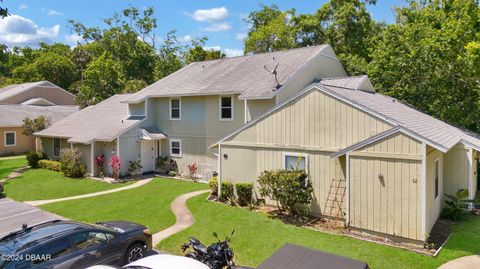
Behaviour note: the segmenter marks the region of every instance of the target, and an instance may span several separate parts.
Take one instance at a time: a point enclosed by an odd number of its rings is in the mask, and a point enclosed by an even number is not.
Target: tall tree
[[[0,19],[2,19],[9,15],[8,9],[3,7],[0,7]],[[3,2],[3,0],[0,0],[0,2]]]
[[[204,46],[207,39],[206,37],[202,37],[204,38],[196,39],[192,40],[192,44],[190,48],[185,52],[185,60],[186,64],[188,64],[194,62],[210,60],[224,58],[226,55],[219,50],[211,49],[206,49],[202,46]]]
[[[449,0],[415,1],[411,0],[407,6],[396,10],[396,23],[386,27],[375,41],[376,47],[371,55],[373,59],[368,67],[368,72],[377,90],[411,104],[417,108],[436,117],[459,126],[475,131],[480,131],[480,105],[478,101],[480,96],[479,55],[480,27],[480,9],[478,3],[474,0]]]
[[[264,6],[258,11],[251,12],[246,21],[251,25],[245,43],[245,52],[263,52],[322,44],[326,43],[331,44],[349,74],[365,73],[367,64],[371,59],[369,52],[372,45],[372,40],[379,32],[382,26],[374,21],[366,9],[366,4],[376,4],[374,0],[365,1],[357,0],[331,0],[322,6],[313,14],[304,14],[296,15],[294,8],[283,12],[276,5]]]

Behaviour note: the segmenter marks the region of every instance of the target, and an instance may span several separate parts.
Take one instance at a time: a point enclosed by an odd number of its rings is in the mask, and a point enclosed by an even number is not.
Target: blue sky
[[[243,48],[242,40],[248,28],[242,19],[250,12],[258,9],[260,3],[269,5],[276,4],[283,10],[295,7],[298,13],[311,13],[318,9],[327,0],[305,1],[291,1],[286,0],[278,1],[265,0],[261,1],[246,0],[240,1],[212,0],[206,1],[190,0],[186,1],[180,0],[175,1],[159,0],[155,1],[143,0],[134,1],[112,0],[93,0],[71,1],[49,0],[4,0],[2,5],[8,8],[12,16],[0,21],[0,42],[9,45],[35,45],[38,41],[51,42],[56,41],[75,45],[78,38],[69,31],[68,24],[69,19],[77,20],[89,26],[101,25],[103,18],[110,17],[113,13],[131,5],[140,8],[152,6],[155,10],[155,15],[158,20],[159,29],[157,35],[161,38],[169,30],[176,29],[178,38],[184,42],[188,42],[191,38],[207,36],[209,40],[205,46],[219,48],[226,52],[228,56],[240,55]],[[390,22],[394,20],[392,8],[403,4],[402,0],[378,0],[377,5],[367,7],[374,18],[379,21]]]

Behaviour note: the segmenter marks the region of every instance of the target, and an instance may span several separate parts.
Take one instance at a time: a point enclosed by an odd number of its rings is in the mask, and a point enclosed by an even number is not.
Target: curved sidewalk
[[[480,268],[480,255],[473,255],[469,256],[466,256],[452,260],[438,267],[438,269],[476,269]]]
[[[195,196],[205,193],[209,192],[209,190],[202,190],[183,194],[174,199],[174,200],[171,204],[171,211],[175,214],[176,218],[176,223],[166,229],[154,234],[152,239],[153,247],[155,247],[160,241],[193,225],[195,221],[193,217],[186,204],[187,200]]]
[[[150,182],[153,178],[148,178],[150,179],[144,179],[137,182],[133,184],[123,187],[113,189],[99,192],[91,193],[75,196],[61,198],[45,200],[27,201],[23,202],[34,206],[36,206],[43,205],[51,203],[80,199],[98,196],[117,192],[131,189],[139,187],[144,185]]]

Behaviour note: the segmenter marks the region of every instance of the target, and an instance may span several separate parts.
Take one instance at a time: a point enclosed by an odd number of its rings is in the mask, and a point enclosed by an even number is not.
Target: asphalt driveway
[[[4,199],[0,199],[0,238],[11,232],[22,228],[22,224],[33,225],[40,223],[57,219],[66,219],[51,213],[46,212],[34,206],[12,200],[7,198],[2,198]]]

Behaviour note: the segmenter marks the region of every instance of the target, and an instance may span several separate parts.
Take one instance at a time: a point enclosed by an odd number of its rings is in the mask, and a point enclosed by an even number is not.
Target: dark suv
[[[95,225],[77,222],[56,220],[29,227],[25,227],[0,239],[0,268],[10,269],[37,268],[65,269],[84,268],[98,264],[121,265],[132,262],[145,256],[152,248],[152,239],[151,235],[145,226],[130,222],[122,221],[100,222]]]

